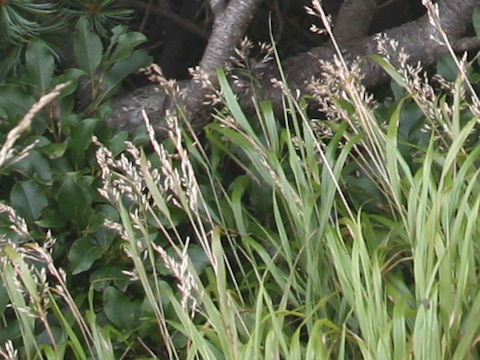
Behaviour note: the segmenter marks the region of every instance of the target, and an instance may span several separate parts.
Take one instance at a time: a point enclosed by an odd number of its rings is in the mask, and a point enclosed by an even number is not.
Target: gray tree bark
[[[337,17],[338,22],[334,32],[345,41],[340,43],[343,54],[348,61],[360,58],[365,60],[363,71],[365,86],[370,87],[378,85],[388,79],[387,74],[375,63],[369,59],[368,55],[377,54],[377,42],[373,36],[364,36],[371,17],[366,16],[360,20],[348,20],[357,17],[357,11],[370,12],[378,2],[377,0],[347,0],[343,5]],[[216,18],[214,28],[200,66],[201,71],[207,75],[216,86],[215,69],[228,63],[229,57],[244,35],[247,26],[261,0],[231,0],[225,8]],[[141,111],[144,107],[151,119],[160,127],[162,115],[171,105],[166,106],[166,96],[163,90],[157,86],[149,86],[134,93],[112,100],[113,113],[109,121],[111,125],[133,131],[142,121]],[[446,46],[435,39],[440,39],[438,31],[430,22],[426,15],[419,19],[385,32],[388,37],[396,40],[409,56],[412,63],[421,62],[425,65],[431,65],[443,54],[447,52]],[[332,46],[326,45],[313,48],[309,51],[283,61],[282,66],[287,78],[288,85],[293,92],[297,91],[302,94],[308,94],[310,84],[313,78],[321,78],[322,72],[319,60],[332,61],[335,51]],[[478,4],[478,0],[439,0],[441,25],[456,50],[460,51],[480,47],[479,39],[463,37],[470,23],[474,7]],[[204,99],[208,91],[198,82],[188,81],[179,85],[185,89],[184,106],[186,117],[194,129],[200,129],[210,121],[208,109],[205,108]],[[272,85],[272,79],[279,79],[278,67],[272,63],[255,72],[254,75],[259,85],[259,93],[262,99],[270,100],[277,109],[282,105],[282,91]],[[251,99],[254,90],[248,80],[240,81],[240,86],[234,86],[237,96],[245,111],[255,111]]]

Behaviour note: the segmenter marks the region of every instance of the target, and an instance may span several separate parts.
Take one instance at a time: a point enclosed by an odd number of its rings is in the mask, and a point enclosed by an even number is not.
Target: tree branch
[[[231,0],[223,12],[216,15],[212,33],[199,66],[199,70],[202,76],[207,76],[214,86],[217,84],[216,69],[225,65],[234,51],[235,46],[237,46],[243,37],[250,22],[261,0]],[[210,92],[201,81],[191,81],[184,94],[183,105],[187,121],[194,118],[198,119],[192,124],[200,129],[208,120],[200,121],[206,116],[197,116],[204,108],[204,103],[206,95]]]
[[[225,0],[209,0],[210,7],[215,17],[216,18],[220,16],[224,11],[226,7],[226,5]]]
[[[398,41],[399,45],[409,56],[412,63],[420,62],[427,66],[433,64],[439,56],[447,52],[447,48],[439,42],[440,36],[426,15],[417,20],[389,30],[385,32],[388,38]],[[313,48],[307,52],[285,60],[282,65],[287,77],[288,85],[293,92],[297,91],[303,94],[307,94],[312,78],[322,78],[322,69],[318,60],[331,61],[336,53],[330,45]],[[390,77],[373,61],[366,56],[377,53],[377,42],[374,35],[345,44],[340,44],[344,56],[347,60],[352,61],[358,58],[364,59],[363,73],[365,85],[370,88],[380,84]],[[442,27],[453,43],[464,34],[471,19],[472,13],[477,0],[444,0],[439,3]],[[271,82],[272,77],[279,79],[278,71],[275,66],[271,66],[255,76],[260,82],[262,97],[271,101],[277,109],[282,104],[282,94],[280,89],[272,87]],[[240,97],[242,105],[248,109],[252,107],[250,100]],[[247,84],[239,84],[244,87]]]
[[[200,68],[216,82],[215,69],[227,62],[233,48],[242,37],[245,28],[259,0],[243,0],[239,1],[231,1],[223,14],[216,21],[215,27]],[[447,52],[446,46],[434,39],[440,39],[438,32],[425,15],[419,19],[385,32],[388,37],[396,40],[409,56],[412,63],[421,62],[425,65],[431,65],[443,54]],[[283,61],[282,66],[287,77],[288,85],[292,91],[307,95],[312,78],[322,78],[322,70],[319,60],[329,61],[333,59],[334,51],[331,46],[314,47],[307,52]],[[478,0],[444,0],[439,2],[442,27],[455,47],[465,50],[466,45],[477,47],[479,42],[461,38],[471,21],[472,11]],[[388,75],[375,63],[366,56],[377,53],[377,42],[373,35],[341,45],[344,56],[349,62],[359,58],[365,59],[363,68],[364,84],[368,87],[376,86],[388,79]],[[272,63],[254,74],[259,84],[261,99],[270,100],[276,109],[281,109],[282,101],[282,91],[272,86],[272,78],[280,79],[276,64]],[[190,81],[187,93],[186,104],[188,108],[197,111],[202,108],[203,100],[207,90],[201,88],[201,84]],[[255,111],[251,99],[253,92],[250,81],[246,80],[235,87],[238,98],[245,111]],[[110,124],[135,124],[142,120],[140,115],[132,115],[138,120],[127,120],[124,115],[123,120],[118,120],[116,116],[111,116]],[[208,116],[190,117],[193,128],[199,129],[210,120]],[[156,114],[162,113],[163,103],[150,101],[146,107]],[[141,98],[137,105],[139,114],[142,106]],[[240,3],[240,10],[229,7]],[[242,16],[240,23],[235,21],[237,16]],[[123,102],[117,100],[115,107]]]
[[[334,23],[334,28],[333,30],[336,40],[341,43],[364,37],[368,32],[368,30],[376,10],[379,0],[346,0],[341,6]]]

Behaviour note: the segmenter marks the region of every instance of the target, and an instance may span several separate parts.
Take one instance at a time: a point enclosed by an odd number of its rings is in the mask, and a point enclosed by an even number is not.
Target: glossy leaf
[[[108,286],[103,293],[103,298],[105,313],[109,320],[124,331],[131,329],[133,329],[138,316],[139,306],[137,303],[130,301],[128,297],[114,287]]]
[[[85,155],[85,150],[90,146],[91,142],[91,138],[95,126],[99,119],[88,118],[77,122],[72,124],[71,135],[72,133],[69,143],[69,148],[72,153],[74,161],[78,164],[84,161]]]
[[[124,25],[117,25],[111,30],[112,34],[111,38],[110,39],[109,52],[118,42],[118,40],[121,35],[126,33],[128,31],[128,27]]]
[[[88,221],[87,217],[91,211],[91,205],[92,199],[87,185],[77,173],[68,173],[66,176],[57,194],[57,199],[62,215],[66,217],[70,221],[74,222],[77,226],[86,225]]]
[[[114,64],[129,57],[137,46],[143,43],[147,40],[143,34],[136,32],[126,32],[128,33],[121,34],[118,38],[118,43],[112,55],[108,60],[108,64]]]
[[[0,107],[7,116],[12,119],[16,117],[22,116],[28,111],[31,106],[35,101],[32,95],[29,94],[19,87],[15,86],[0,86]]]
[[[129,140],[128,139],[128,133],[125,131],[121,131],[110,138],[108,145],[109,150],[112,151],[113,155],[115,156],[119,154],[125,150],[126,146],[125,141]]]
[[[65,141],[64,143],[53,143],[38,149],[40,151],[44,154],[50,159],[55,159],[60,157],[63,156],[68,145]]]
[[[65,218],[58,210],[58,208],[46,208],[42,213],[42,219],[35,221],[35,224],[40,227],[50,229],[60,229],[65,226],[66,222]]]
[[[30,180],[17,182],[14,186],[10,194],[10,200],[12,205],[19,213],[19,215],[23,216],[28,222],[40,218],[42,210],[48,205],[48,202],[42,187],[36,183]]]
[[[112,283],[112,282],[118,286],[126,286],[130,280],[127,276],[122,273],[124,267],[118,266],[104,266],[97,269],[92,272],[90,276],[90,281],[94,287],[98,291],[103,290]]]
[[[475,33],[477,37],[480,37],[480,6],[476,6],[473,12],[472,20]]]
[[[76,240],[69,251],[68,257],[71,263],[72,267],[72,274],[74,275],[90,269],[94,261],[100,258],[103,254],[103,250],[92,237],[87,237]]]
[[[8,294],[3,283],[0,282],[0,316],[3,316],[9,302],[10,302],[9,299]]]
[[[61,92],[60,98],[71,94],[75,91],[77,87],[78,79],[81,75],[85,75],[85,71],[78,69],[67,69],[60,75],[54,79],[55,84],[66,83],[64,82],[69,82],[69,83]]]
[[[437,73],[442,76],[445,80],[450,81],[455,81],[455,80],[458,75],[458,69],[450,54],[444,54],[438,59],[436,67],[437,67]]]
[[[82,16],[77,23],[76,28],[76,32],[74,36],[74,50],[76,59],[79,67],[87,73],[92,78],[101,62],[103,50],[103,46],[99,36],[89,29],[88,21]]]
[[[205,254],[204,250],[198,245],[194,244],[193,244],[189,246],[188,250],[188,254],[196,271],[198,274],[202,274],[205,268],[209,265],[209,261]]]
[[[1,108],[0,109],[0,120],[7,120],[8,116],[6,112],[6,111]]]
[[[52,180],[52,170],[48,161],[40,152],[36,150],[32,150],[28,155],[28,156],[13,164],[11,168],[21,172],[21,173],[30,175],[31,176],[38,176],[41,180],[48,181]]]
[[[105,99],[112,95],[113,93],[118,87],[126,76],[135,72],[140,68],[149,65],[153,59],[143,50],[136,50],[128,57],[116,63],[107,73],[105,77],[105,92],[104,97]]]
[[[34,81],[41,95],[47,93],[51,86],[54,69],[54,58],[44,41],[37,38],[30,41],[25,54],[27,68]]]

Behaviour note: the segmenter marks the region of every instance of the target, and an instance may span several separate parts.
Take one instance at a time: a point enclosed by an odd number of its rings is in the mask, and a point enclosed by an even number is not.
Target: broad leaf
[[[35,175],[36,175],[41,179],[45,181],[50,181],[52,178],[52,171],[49,163],[41,153],[37,151],[31,151],[27,158],[30,162]]]
[[[74,275],[90,269],[94,261],[100,258],[103,254],[103,250],[98,244],[92,237],[86,237],[78,239],[74,242],[69,252],[68,257],[71,263],[72,267],[72,274]]]
[[[10,300],[8,296],[8,294],[3,283],[0,283],[0,316],[4,317],[3,316],[8,304],[9,304]]]
[[[90,282],[97,291],[103,290],[113,282],[117,286],[122,287],[126,286],[130,282],[130,278],[123,274],[124,267],[116,265],[111,266],[104,266],[97,269],[92,272],[90,276]]]
[[[459,72],[457,66],[452,58],[450,54],[443,54],[438,60],[436,65],[437,71],[438,74],[442,76],[445,80],[452,82],[457,78]]]
[[[15,117],[22,116],[28,111],[35,101],[33,97],[18,86],[0,86],[0,107],[3,111],[10,119],[14,119]]]
[[[110,321],[124,331],[132,330],[138,317],[138,312],[140,308],[138,303],[130,301],[128,297],[113,287],[109,286],[105,290],[103,294],[103,300],[105,313]]]
[[[91,205],[92,199],[88,185],[77,173],[68,173],[57,194],[57,199],[60,209],[65,217],[74,223],[79,227],[86,225],[88,222],[88,217],[91,211]]]
[[[104,99],[110,97],[125,77],[135,72],[140,68],[149,65],[153,59],[143,50],[136,50],[128,57],[118,62],[106,73],[105,80],[105,88]]]
[[[42,210],[49,204],[44,193],[44,189],[34,182],[30,180],[25,181],[17,182],[14,186],[10,194],[10,200],[12,205],[18,212],[22,216],[28,221],[37,220],[41,215]]]
[[[40,94],[45,94],[50,90],[54,69],[54,59],[47,45],[40,39],[36,38],[36,39],[31,40],[27,47],[25,55],[26,59],[26,64],[28,71],[32,77],[36,86],[37,86]]]
[[[125,25],[117,25],[111,30],[112,34],[111,38],[110,39],[110,43],[109,48],[113,48],[118,41],[119,37],[123,34],[124,34],[128,31],[128,27]]]
[[[136,32],[129,32],[120,35],[117,39],[118,43],[112,55],[108,60],[108,64],[114,64],[120,61],[125,59],[131,55],[135,47],[143,43],[147,40],[143,34]]]
[[[209,265],[209,261],[206,255],[205,256],[205,252],[199,245],[193,244],[189,246],[188,251],[188,255],[190,258],[195,269],[195,270],[198,274],[202,274],[205,268]]]
[[[88,74],[91,79],[100,65],[103,51],[103,46],[99,36],[89,29],[88,21],[82,16],[77,23],[76,28],[76,32],[74,36],[74,51],[78,66]]]
[[[109,139],[108,146],[109,149],[113,154],[115,156],[126,150],[126,145],[125,143],[128,139],[129,134],[125,131],[121,131]]]
[[[60,75],[54,79],[55,84],[66,83],[64,82],[69,82],[69,83],[61,92],[60,98],[71,94],[75,91],[77,87],[78,79],[80,76],[85,74],[85,71],[79,70],[81,69],[77,69],[73,68],[75,69],[68,69],[66,70]]]
[[[72,153],[73,158],[77,165],[84,161],[85,156],[85,152],[91,143],[91,138],[95,125],[99,119],[87,118],[72,124],[71,135],[69,142],[69,148]]]
[[[52,143],[46,146],[37,149],[40,151],[44,154],[50,159],[55,159],[60,157],[64,154],[68,144],[65,142],[61,143]]]
[[[60,229],[64,227],[66,223],[65,217],[59,212],[58,208],[46,208],[42,213],[42,219],[35,221],[35,224],[42,228],[53,229]]]
[[[473,13],[472,20],[475,33],[477,37],[480,37],[480,6],[476,6]]]

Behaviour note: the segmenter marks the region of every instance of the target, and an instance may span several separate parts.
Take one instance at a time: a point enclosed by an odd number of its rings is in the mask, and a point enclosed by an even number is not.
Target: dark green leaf
[[[59,229],[65,226],[66,221],[64,216],[55,208],[47,208],[42,212],[42,216],[43,215],[41,219],[34,222],[39,226],[39,227],[51,229]]]
[[[25,181],[17,182],[14,186],[10,194],[10,200],[12,205],[19,213],[22,216],[28,221],[37,220],[41,215],[42,210],[49,204],[44,193],[44,189],[34,182],[30,180]]]
[[[407,102],[403,104],[403,107],[400,120],[400,125],[399,131],[403,136],[407,138],[412,132],[416,132],[422,124],[423,114],[422,110],[414,103]]]
[[[99,291],[104,289],[113,282],[118,285],[124,286],[131,280],[121,271],[125,270],[120,266],[105,266],[93,271],[90,277],[90,283],[94,286],[95,290]]]
[[[8,294],[3,283],[0,283],[0,316],[4,317],[3,316],[7,306],[10,301],[8,295]]]
[[[115,231],[107,229],[102,223],[107,219],[111,220],[118,221],[118,214],[115,208],[109,205],[104,205],[100,207],[100,213],[95,217],[102,221],[100,225],[93,235],[99,244],[101,246],[105,249],[108,249],[114,240],[118,236]]]
[[[31,150],[27,156],[17,162],[12,164],[10,168],[19,172],[25,175],[32,176],[32,177],[36,176],[42,180],[46,181],[50,181],[52,178],[52,171],[50,165],[48,161],[43,154],[35,149],[36,150]]]
[[[71,94],[75,91],[77,87],[78,79],[81,75],[85,75],[85,71],[83,71],[79,69],[67,69],[60,75],[54,79],[55,84],[65,83],[66,81],[70,82],[61,92],[60,97],[63,97]]]
[[[437,67],[437,73],[442,76],[445,80],[453,82],[457,78],[458,74],[458,69],[454,61],[451,56],[452,55],[446,54],[444,54],[438,59],[436,67]]]
[[[31,151],[27,158],[31,163],[35,174],[41,179],[45,181],[50,181],[52,178],[52,172],[49,163],[41,153],[37,151]]]
[[[125,131],[121,131],[112,137],[109,142],[108,145],[109,150],[113,153],[113,156],[116,156],[126,149],[125,141],[129,140],[128,139],[128,133]]]
[[[122,34],[118,37],[118,43],[112,55],[108,60],[108,64],[114,64],[122,60],[123,60],[131,55],[135,47],[141,44],[147,40],[143,34],[136,32],[130,32]]]
[[[37,38],[30,41],[27,47],[26,54],[25,53],[27,69],[39,90],[39,94],[46,94],[49,90],[51,86],[54,69],[54,58],[46,44],[40,39]]]
[[[92,78],[96,70],[100,66],[103,51],[103,47],[99,36],[89,29],[88,21],[82,16],[77,23],[74,38],[74,50],[76,59],[79,67],[83,70]]]
[[[151,63],[152,59],[144,50],[135,50],[130,56],[123,60],[118,62],[106,73],[105,78],[105,92],[103,96],[106,99],[111,96],[116,89],[121,83],[124,78],[128,75],[136,72],[139,68],[147,66]]]
[[[65,143],[53,143],[38,149],[40,151],[51,159],[55,159],[61,157],[64,153],[68,145],[68,144],[64,142]]]
[[[13,319],[12,321],[8,321],[6,325],[2,330],[0,333],[0,341],[1,343],[5,343],[6,341],[13,340],[21,337],[21,330],[18,319]]]
[[[476,36],[479,37],[480,37],[480,6],[476,6],[473,13],[472,20]]]
[[[130,301],[128,297],[113,287],[109,286],[105,290],[103,294],[103,300],[105,313],[110,321],[123,330],[132,330],[138,317],[139,304]]]
[[[45,330],[36,336],[35,340],[40,346],[45,353],[49,355],[46,356],[47,359],[54,359],[56,354],[53,347],[51,347],[52,340],[51,336],[53,336],[54,341],[57,343],[65,343],[67,336],[61,327],[57,326],[50,326],[49,331]],[[47,350],[48,348],[48,354]]]
[[[120,36],[128,31],[128,27],[124,25],[116,25],[112,30],[112,35],[110,39],[110,47],[113,47],[117,43]]]
[[[0,106],[10,119],[14,119],[18,115],[22,116],[28,111],[35,101],[34,98],[19,87],[13,86],[0,86]]]
[[[91,204],[92,200],[88,185],[77,173],[68,173],[57,194],[57,199],[60,209],[65,217],[76,224],[77,226],[86,225],[88,221],[88,216],[91,211]]]
[[[89,119],[84,119],[73,124],[72,123],[71,136],[69,140],[69,148],[72,153],[74,161],[78,164],[78,163],[82,162],[85,157],[85,152],[91,143],[91,138],[95,125],[98,121],[98,119],[88,118]]]
[[[74,275],[90,269],[94,261],[100,258],[103,254],[103,250],[92,237],[86,237],[77,240],[74,242],[69,252],[68,257],[71,263],[72,267],[72,274]]]
[[[191,244],[188,249],[188,254],[194,266],[196,271],[198,274],[202,274],[205,267],[209,265],[209,261],[206,255],[205,256],[205,252],[199,245],[193,244]]]

